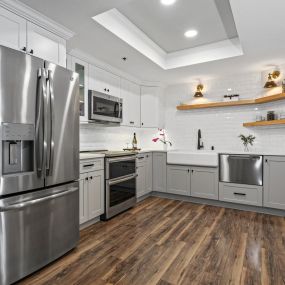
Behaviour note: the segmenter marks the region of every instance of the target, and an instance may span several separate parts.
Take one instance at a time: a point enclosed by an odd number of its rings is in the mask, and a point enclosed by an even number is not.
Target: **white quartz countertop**
[[[142,153],[157,152],[161,152],[165,153],[168,151],[166,150],[162,150],[148,149],[143,149],[139,151],[138,152],[138,153]]]

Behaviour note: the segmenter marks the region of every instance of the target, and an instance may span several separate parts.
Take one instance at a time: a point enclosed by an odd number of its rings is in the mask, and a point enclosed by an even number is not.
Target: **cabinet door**
[[[210,168],[192,167],[191,170],[191,196],[196,197],[210,199],[218,200],[218,172],[217,168]]]
[[[20,17],[15,14],[10,12],[5,9],[0,7],[0,45],[1,45],[18,50],[22,50],[26,48],[26,24],[27,24],[26,20]]]
[[[102,69],[92,65],[89,65],[89,89],[103,93],[107,94],[107,72]]]
[[[140,86],[127,80],[123,79],[121,81],[121,96],[123,99],[123,120],[122,125],[127,126],[136,127],[140,127]]]
[[[86,174],[80,174],[79,185],[79,216],[80,224],[82,224],[88,221],[88,181],[87,179],[88,175]]]
[[[137,186],[137,197],[140,197],[146,194],[146,166],[145,164],[141,164],[137,166],[137,172],[138,176],[136,180]]]
[[[146,155],[145,153],[146,159],[146,193],[148,193],[152,192],[153,184],[153,157],[152,153],[147,153]]]
[[[88,63],[74,57],[72,57],[72,69],[73,71],[78,73],[79,75],[79,90],[80,110],[80,120],[85,122],[88,121],[88,78],[89,70],[88,72],[89,67]]]
[[[62,66],[66,68],[66,41],[54,34],[32,23],[28,22],[27,25],[27,52],[36,56],[43,59]]]
[[[142,86],[141,89],[141,125],[142,127],[151,128],[158,128],[159,126],[159,98],[158,94],[159,88],[157,87],[148,87]]]
[[[167,192],[173,194],[181,195],[190,196],[190,167],[184,166],[172,165],[168,165],[167,168]]]
[[[162,192],[166,192],[166,171],[167,173],[166,166],[166,153],[160,152],[154,152],[153,155],[153,191]]]
[[[88,175],[89,182],[88,185],[88,195],[89,215],[89,220],[90,220],[99,216],[104,213],[104,171],[100,170],[100,171],[89,172]]]
[[[108,86],[107,93],[108,94],[112,96],[119,97],[121,96],[120,91],[121,79],[120,77],[108,72],[107,75],[107,82]]]
[[[285,157],[269,156],[264,158],[265,161],[264,166],[264,206],[272,208],[281,209],[285,209]]]

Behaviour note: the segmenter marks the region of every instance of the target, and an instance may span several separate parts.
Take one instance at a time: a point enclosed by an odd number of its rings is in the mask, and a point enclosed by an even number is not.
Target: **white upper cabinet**
[[[18,50],[22,50],[25,51],[26,49],[26,27],[27,21],[24,19],[0,7],[0,44],[4,46]]]
[[[27,25],[27,52],[45,60],[58,64],[66,68],[66,44],[65,40],[50,32],[32,23],[28,22]]]
[[[89,84],[89,89],[117,97],[120,97],[120,77],[113,74],[95,66],[91,65],[90,64],[89,71],[89,77],[90,75]]]
[[[123,120],[122,125],[126,126],[139,127],[140,127],[140,86],[125,79],[121,79],[121,96],[123,99]]]
[[[142,86],[141,89],[141,125],[142,127],[151,128],[157,128],[162,126],[160,126],[159,99],[159,87],[152,87]]]
[[[121,97],[120,91],[121,79],[119,76],[109,73],[108,74],[107,80],[108,84],[108,90],[107,94],[118,97]]]

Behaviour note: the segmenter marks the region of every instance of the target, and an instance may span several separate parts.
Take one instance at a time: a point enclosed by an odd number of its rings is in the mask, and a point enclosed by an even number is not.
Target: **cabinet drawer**
[[[102,158],[103,159],[89,160],[85,160],[85,161],[80,163],[80,173],[84,173],[92,171],[100,170],[104,170],[104,159]]]
[[[146,154],[140,154],[138,155],[137,156],[137,166],[140,166],[145,165],[146,161]]]
[[[220,181],[219,186],[219,200],[227,202],[252,205],[258,206],[262,206],[263,188],[262,186],[255,186],[238,184],[226,183],[221,183]]]

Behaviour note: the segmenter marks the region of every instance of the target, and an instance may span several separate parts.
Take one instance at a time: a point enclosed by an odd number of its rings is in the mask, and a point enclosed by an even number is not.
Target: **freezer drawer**
[[[76,246],[79,239],[79,191],[78,182],[61,186],[15,197],[0,200],[0,284],[10,284],[24,277],[41,268],[52,261],[58,258]]]
[[[220,181],[221,182],[233,183],[249,185],[254,185],[263,186],[263,156],[255,155],[240,155],[224,154],[220,154],[219,159]]]

